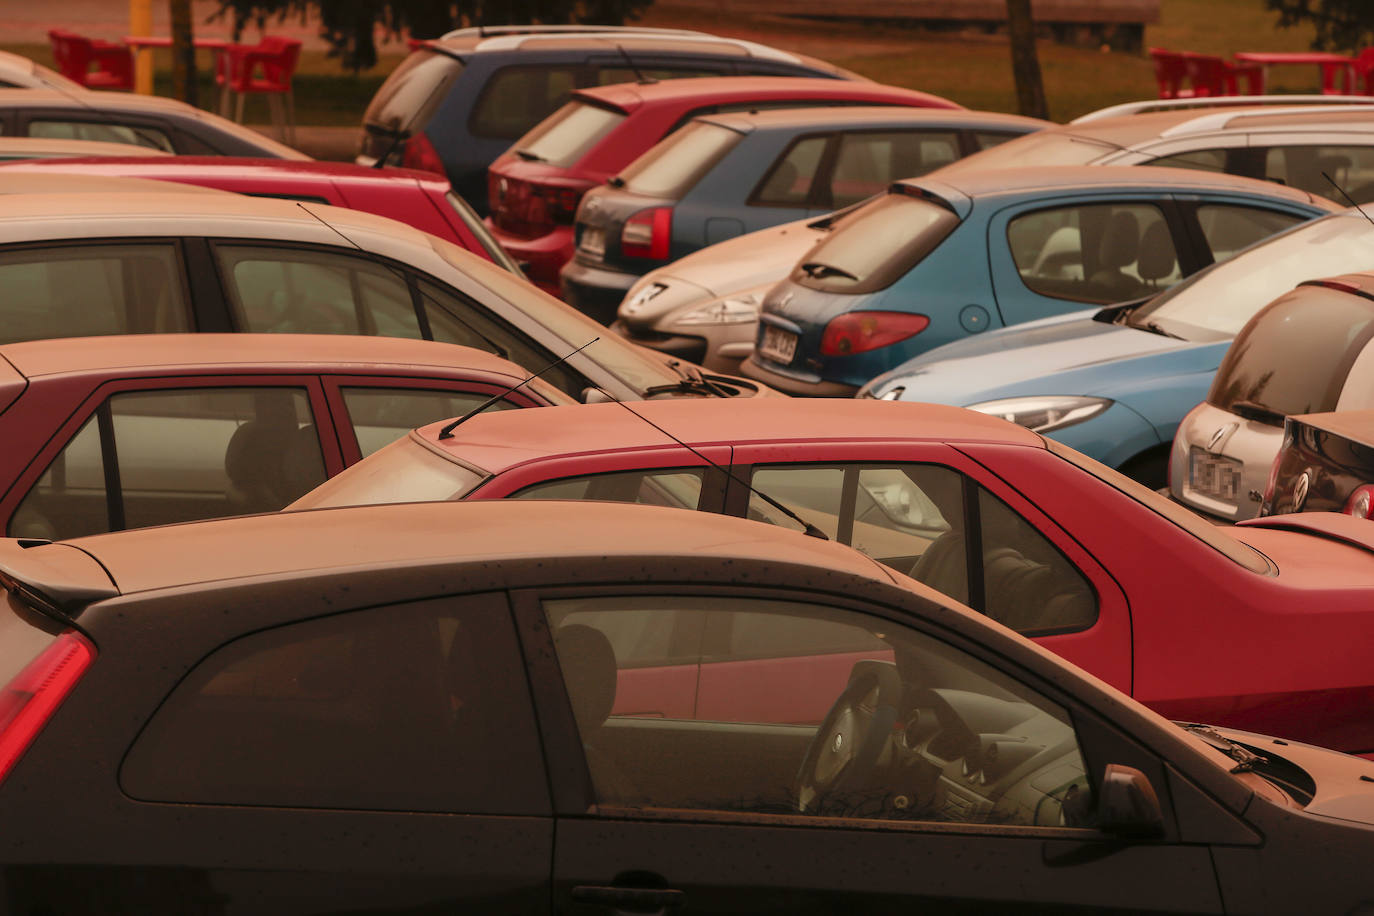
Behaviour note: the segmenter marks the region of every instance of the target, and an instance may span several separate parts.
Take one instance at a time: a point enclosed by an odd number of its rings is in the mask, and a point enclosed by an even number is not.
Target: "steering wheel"
[[[897,706],[902,693],[902,683],[894,664],[877,661],[861,661],[854,664],[848,684],[829,710],[807,751],[797,777],[796,806],[800,813],[816,813],[826,798],[859,788],[866,782],[891,736],[897,717]]]

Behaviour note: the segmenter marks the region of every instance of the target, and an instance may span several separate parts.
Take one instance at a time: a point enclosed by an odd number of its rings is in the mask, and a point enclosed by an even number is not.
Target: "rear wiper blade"
[[[845,269],[820,262],[811,261],[800,264],[801,269],[809,278],[818,279],[833,276],[838,276],[857,281],[858,277]]]
[[[546,158],[527,149],[520,148],[512,151],[525,161],[529,161],[546,162]]]
[[[1246,400],[1237,400],[1230,405],[1230,410],[1242,418],[1272,425],[1283,425],[1287,415],[1260,404]]]
[[[1269,763],[1268,759],[1223,736],[1210,726],[1194,723],[1179,723],[1181,727],[1203,740],[1207,744],[1234,760],[1237,764],[1229,772],[1238,773],[1254,771],[1257,765]]]

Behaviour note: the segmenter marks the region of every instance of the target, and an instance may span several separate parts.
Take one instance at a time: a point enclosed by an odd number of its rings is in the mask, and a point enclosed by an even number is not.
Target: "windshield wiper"
[[[611,187],[616,188],[623,188],[625,185],[625,179],[618,174],[607,179],[606,184]]]
[[[1276,426],[1283,426],[1287,415],[1250,400],[1239,400],[1231,403],[1230,411],[1245,419]]]
[[[1269,763],[1268,758],[1256,754],[1245,747],[1223,736],[1210,726],[1193,723],[1178,723],[1186,732],[1187,730],[1237,763],[1229,772],[1235,774],[1255,771],[1257,765]]]
[[[730,397],[730,394],[711,381],[694,365],[685,364],[678,360],[669,360],[666,364],[680,376],[679,381],[675,384],[656,385],[645,389],[644,396],[649,398],[659,394],[684,392],[701,393],[717,397]]]
[[[520,148],[512,151],[518,156],[525,161],[547,162],[546,158],[527,149]]]
[[[858,277],[852,273],[836,266],[814,261],[804,263],[800,265],[803,272],[812,279],[821,279],[833,276],[838,276],[857,281]]]
[[[1156,334],[1174,339],[1185,339],[1178,335],[1167,330],[1157,321],[1147,321],[1140,325],[1132,325],[1144,329]]]

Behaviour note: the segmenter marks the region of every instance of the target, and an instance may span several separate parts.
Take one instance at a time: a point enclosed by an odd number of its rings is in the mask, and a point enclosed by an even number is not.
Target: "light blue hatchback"
[[[1002,417],[1048,435],[1152,486],[1164,486],[1170,443],[1183,416],[1203,400],[1232,339],[1250,317],[1276,297],[1305,280],[1374,267],[1374,226],[1360,212],[1349,210],[1289,229],[1197,274],[1156,297],[1138,303],[1072,313],[993,331],[937,348],[869,382],[857,396],[954,404]]]

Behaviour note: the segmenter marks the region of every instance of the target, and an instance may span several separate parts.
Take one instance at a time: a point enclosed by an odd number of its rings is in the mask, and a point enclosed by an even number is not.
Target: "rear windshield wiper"
[[[800,265],[802,271],[809,277],[813,279],[822,279],[827,277],[838,276],[857,281],[859,277],[842,268],[820,262],[810,261]]]
[[[1247,400],[1239,400],[1231,403],[1230,408],[1232,412],[1245,419],[1276,426],[1283,426],[1286,415],[1263,405]]]
[[[531,161],[544,162],[548,160],[544,157],[527,149],[522,148],[513,150],[515,154],[525,161]]]
[[[1133,325],[1131,326],[1142,328],[1156,334],[1175,339],[1184,339],[1180,336],[1165,329],[1158,321],[1147,321],[1140,325]]]

